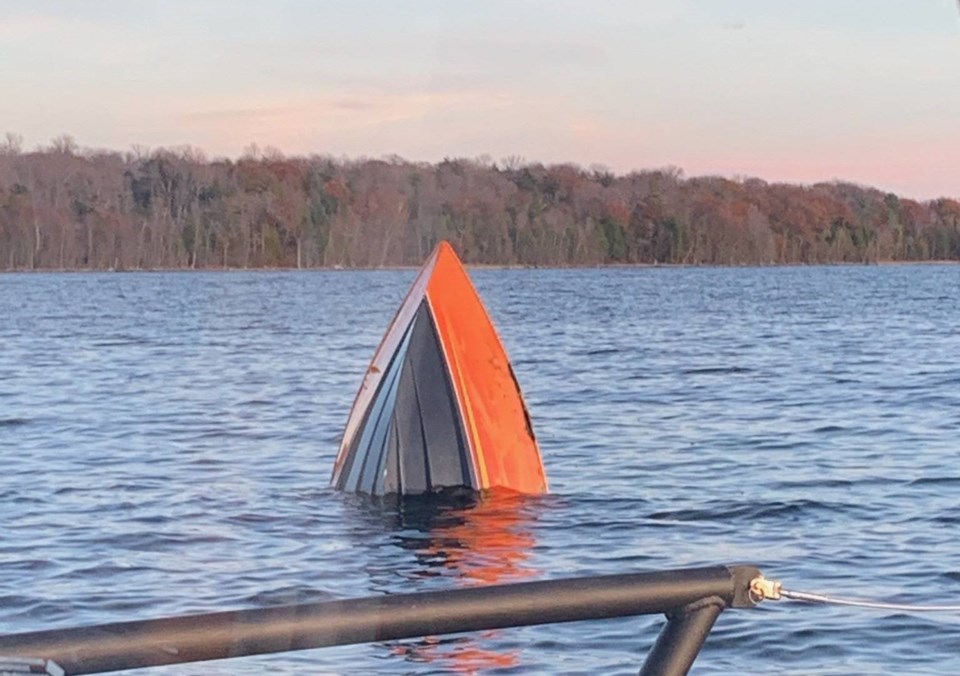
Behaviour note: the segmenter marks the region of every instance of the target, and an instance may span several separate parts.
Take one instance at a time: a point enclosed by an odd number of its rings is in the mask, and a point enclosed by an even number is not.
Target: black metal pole
[[[499,628],[669,612],[707,597],[720,597],[727,607],[750,607],[749,582],[760,574],[755,567],[733,566],[555,580],[411,594],[392,595],[120,623],[0,636],[0,655],[51,659],[69,674],[85,674],[323,647]]]
[[[726,606],[724,600],[718,597],[707,597],[668,614],[668,620],[650,651],[638,676],[686,676],[698,655],[716,620]]]

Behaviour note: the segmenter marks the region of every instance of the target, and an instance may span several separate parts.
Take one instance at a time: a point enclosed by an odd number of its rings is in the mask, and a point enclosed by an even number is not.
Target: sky
[[[601,165],[619,173],[675,165],[691,176],[708,174],[802,183],[841,179],[917,198],[960,197],[960,11],[956,0],[581,0],[362,0],[320,1],[0,0],[0,131],[21,134],[28,149],[71,134],[81,146],[119,150],[192,145],[216,156],[236,157],[253,143],[293,155],[322,154],[357,158],[396,155],[415,161],[436,161],[448,157],[520,158],[533,162]]]

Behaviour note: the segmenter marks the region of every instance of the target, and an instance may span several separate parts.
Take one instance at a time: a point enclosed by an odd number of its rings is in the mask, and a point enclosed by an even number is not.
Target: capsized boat
[[[349,415],[332,476],[332,485],[343,490],[374,495],[431,493],[446,488],[463,487],[479,491],[499,487],[530,494],[547,492],[547,481],[530,418],[507,354],[474,286],[451,245],[442,241],[424,264],[376,352]]]

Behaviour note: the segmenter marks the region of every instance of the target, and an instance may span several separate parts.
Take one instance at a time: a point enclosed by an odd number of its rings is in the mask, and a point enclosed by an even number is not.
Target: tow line
[[[750,588],[751,599],[756,603],[766,600],[780,600],[785,599],[815,604],[845,606],[881,610],[888,610],[919,613],[942,612],[960,612],[960,605],[933,605],[892,603],[868,599],[848,598],[835,597],[817,593],[787,590],[780,581],[768,580],[760,576],[751,581]]]

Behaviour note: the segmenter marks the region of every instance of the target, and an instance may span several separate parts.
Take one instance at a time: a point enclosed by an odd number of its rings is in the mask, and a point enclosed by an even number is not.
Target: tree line
[[[756,178],[686,177],[675,167],[617,175],[599,166],[587,169],[571,164],[546,165],[521,160],[449,159],[431,165],[397,158],[349,160],[325,156],[293,157],[252,147],[239,160],[211,159],[191,147],[150,150],[138,147],[124,153],[79,148],[69,135],[54,140],[50,146],[25,153],[19,136],[9,134],[0,144],[0,270],[305,267],[372,267],[420,264],[438,241],[448,239],[468,263],[554,266],[652,263],[721,265],[943,260],[960,260],[960,200],[945,198],[923,202],[845,182],[826,182],[808,186],[766,182]]]

